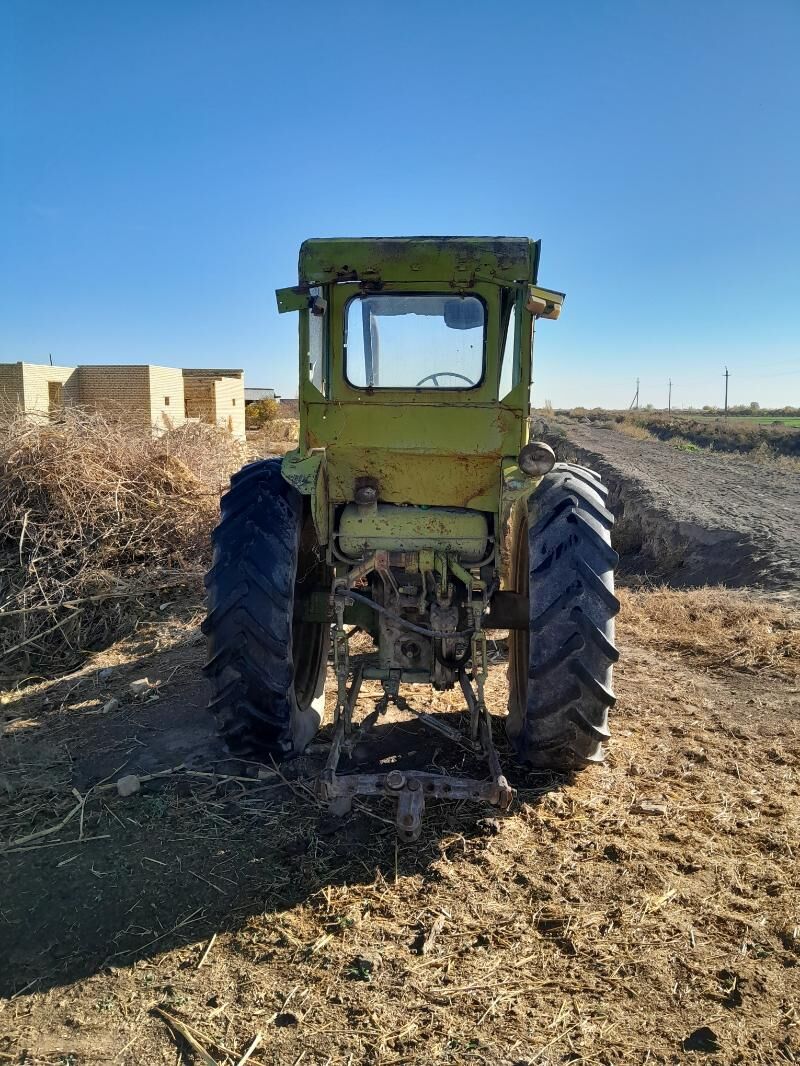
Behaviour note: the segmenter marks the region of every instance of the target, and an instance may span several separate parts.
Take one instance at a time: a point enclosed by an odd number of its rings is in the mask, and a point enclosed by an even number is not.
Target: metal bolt
[[[394,790],[401,790],[405,785],[405,777],[403,773],[398,770],[392,770],[387,775],[385,784],[388,788]]]
[[[415,641],[407,640],[402,642],[400,650],[405,657],[413,662],[421,656],[421,650],[419,644]]]

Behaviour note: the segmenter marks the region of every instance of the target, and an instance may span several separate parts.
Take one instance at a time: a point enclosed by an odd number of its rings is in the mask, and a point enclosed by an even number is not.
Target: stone
[[[152,682],[146,677],[132,681],[128,687],[135,697],[139,697],[148,693],[154,686]]]
[[[128,797],[138,792],[141,787],[141,782],[138,776],[134,775],[127,775],[117,780],[117,790],[119,795],[124,798]]]
[[[104,713],[109,713],[114,711],[118,709],[120,705],[120,701],[116,698],[113,697],[104,704],[102,709]]]

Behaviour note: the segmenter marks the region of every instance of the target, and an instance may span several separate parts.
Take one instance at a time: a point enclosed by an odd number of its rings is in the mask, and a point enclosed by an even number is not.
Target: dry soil
[[[748,594],[639,588],[623,591],[614,738],[606,765],[572,778],[526,773],[513,766],[498,721],[497,742],[519,798],[507,816],[475,806],[430,805],[420,842],[398,845],[387,806],[365,800],[342,822],[319,807],[306,783],[322,755],[316,752],[281,769],[234,762],[221,749],[205,706],[198,600],[169,607],[73,675],[4,694],[0,755],[0,1062],[31,1066],[175,1064],[491,1064],[495,1066],[646,1063],[773,1064],[800,1062],[800,707],[797,615],[787,606],[755,605]],[[653,545],[661,501],[672,500],[691,528],[719,530],[716,545],[667,531],[680,581],[720,553],[773,589],[795,581],[784,549],[793,506],[783,476],[770,482],[774,503],[746,494],[742,476],[765,487],[765,475],[642,445],[580,426],[572,437],[583,450],[607,445],[604,467],[618,486],[624,469],[640,495],[622,525],[643,530],[631,566],[641,570]],[[460,757],[405,717],[380,726],[384,764],[409,749],[418,765],[458,770]],[[506,709],[505,646],[497,641],[488,693],[498,717]],[[439,694],[434,706],[455,721],[462,710],[456,694]],[[141,791],[123,799],[113,783],[129,773],[142,777]],[[718,518],[699,520],[689,504],[708,509],[712,492],[719,493]],[[137,698],[128,686],[143,676],[156,684]],[[747,531],[748,508],[762,531],[758,542]],[[769,539],[774,562],[754,554]]]
[[[720,583],[735,587],[753,587],[781,594],[795,594],[800,587],[800,473],[736,456],[681,451],[657,441],[637,440],[608,428],[572,422],[561,427],[566,436],[553,438],[559,458],[574,455],[599,471],[612,490],[612,505],[618,517],[618,546],[626,555],[626,566],[657,577],[668,574],[672,584]]]

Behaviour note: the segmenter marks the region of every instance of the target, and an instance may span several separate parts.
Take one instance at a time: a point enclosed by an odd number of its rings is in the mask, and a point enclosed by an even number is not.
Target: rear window
[[[350,384],[362,388],[384,388],[465,389],[477,386],[483,378],[486,317],[484,303],[477,297],[446,294],[394,294],[355,296],[348,305],[346,317],[345,348],[346,377]]]

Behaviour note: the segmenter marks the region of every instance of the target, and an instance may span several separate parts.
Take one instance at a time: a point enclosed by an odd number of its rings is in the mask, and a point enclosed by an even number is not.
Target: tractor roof
[[[499,237],[448,237],[419,236],[402,238],[397,237],[310,239],[302,243],[299,259],[299,280],[301,284],[319,284],[335,281],[361,280],[390,282],[395,281],[443,282],[464,285],[478,280],[504,284],[523,282],[536,283],[540,243],[529,238]]]

